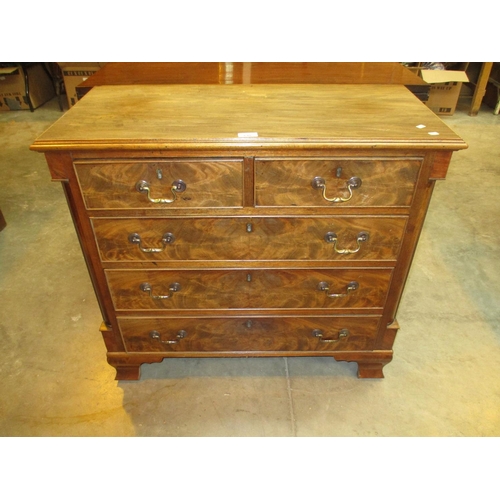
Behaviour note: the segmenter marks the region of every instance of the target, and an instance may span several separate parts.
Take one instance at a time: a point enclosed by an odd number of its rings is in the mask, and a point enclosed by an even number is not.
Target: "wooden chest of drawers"
[[[33,143],[32,149],[45,153],[53,179],[63,184],[103,316],[102,330],[110,364],[117,369],[117,379],[139,379],[141,363],[161,362],[165,357],[270,356],[330,356],[338,360],[358,362],[359,377],[383,377],[382,367],[392,359],[392,349],[398,327],[395,316],[435,181],[444,179],[452,153],[467,145],[404,87],[364,85],[155,86],[97,87]]]

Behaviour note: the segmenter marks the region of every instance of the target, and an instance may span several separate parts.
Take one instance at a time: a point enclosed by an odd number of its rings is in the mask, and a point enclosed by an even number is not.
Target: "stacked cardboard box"
[[[86,80],[90,76],[100,69],[105,63],[65,62],[67,63],[58,63],[61,69],[63,76],[64,84],[68,101],[68,106],[71,108],[78,100],[76,89],[77,85]]]
[[[430,88],[428,100],[424,103],[433,111],[439,115],[453,115],[456,109],[463,82],[469,82],[466,72],[468,63],[462,63],[457,65],[458,69],[449,70],[445,69],[428,69],[419,62],[417,65],[409,68],[420,76],[426,83],[430,84]]]
[[[43,65],[43,63],[25,63],[21,64],[0,66],[0,111],[28,110],[37,108],[55,96],[55,91],[54,84],[49,72]],[[26,77],[28,81],[28,95],[26,87]]]

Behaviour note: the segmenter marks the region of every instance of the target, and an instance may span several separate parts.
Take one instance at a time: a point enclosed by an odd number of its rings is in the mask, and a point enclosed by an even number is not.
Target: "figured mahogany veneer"
[[[393,346],[399,326],[395,317],[435,182],[445,177],[452,152],[468,146],[404,87],[399,85],[259,85],[164,85],[96,87],[37,140],[31,149],[45,153],[53,179],[62,182],[103,316],[101,330],[108,353],[108,362],[117,369],[117,379],[138,380],[142,363],[159,362],[168,357],[330,356],[339,361],[357,361],[359,378],[383,377],[382,369],[393,358]]]
[[[126,346],[131,352],[205,352],[230,353],[234,351],[245,352],[249,354],[263,352],[304,352],[308,353],[337,351],[370,350],[374,348],[377,329],[380,317],[347,317],[281,317],[267,318],[255,317],[251,319],[241,318],[188,318],[175,319],[155,318],[124,318],[119,320]],[[178,331],[185,331],[185,337],[177,342]],[[344,337],[339,333],[348,326],[350,332]],[[315,330],[321,330],[323,337],[314,336]],[[159,334],[152,336],[151,331]]]
[[[155,270],[107,270],[106,275],[116,310],[124,311],[129,310],[144,311],[151,310],[172,311],[201,310],[236,310],[315,309],[326,310],[375,309],[379,314],[384,305],[392,275],[392,268],[374,269],[357,268],[321,269],[272,269],[234,270],[225,269]],[[150,287],[142,286],[149,283]]]
[[[346,198],[348,194],[345,182],[354,177],[362,180],[361,186],[353,189],[356,193],[350,200],[343,202],[345,207],[410,207],[422,159],[374,159],[346,159],[329,159],[278,159],[255,159],[256,206],[301,207],[324,207],[325,203],[321,189],[316,189],[313,196],[309,188],[315,178],[320,177],[325,180],[326,189],[325,193],[330,199],[335,195]]]
[[[175,202],[171,205],[170,209],[184,208],[241,207],[243,203],[242,191],[243,179],[243,160],[223,160],[219,161],[175,161],[171,162],[159,161],[121,162],[116,161],[95,163],[79,162],[74,164],[87,209],[97,209],[164,208],[164,204],[151,203],[145,193],[137,190],[137,182],[146,181],[150,186],[152,199],[160,198],[173,199],[173,194],[165,191],[165,179],[180,180],[185,182],[187,192],[178,193]]]
[[[274,217],[213,218],[170,218],[92,218],[92,224],[102,261],[157,261],[161,262],[184,261],[259,261],[292,260],[325,261],[340,260],[344,262],[369,260],[376,261],[396,261],[408,219],[402,216],[358,217],[351,216],[306,218]],[[360,244],[359,251],[354,254],[340,254],[334,251],[334,245],[325,239],[325,234],[334,232],[338,237],[338,248],[357,249],[357,236],[363,232],[368,234],[368,240]],[[163,244],[162,239],[165,234],[171,234],[175,238],[171,243]],[[131,243],[130,238],[132,234],[140,235],[141,245]],[[141,249],[158,249],[158,252],[145,252]]]

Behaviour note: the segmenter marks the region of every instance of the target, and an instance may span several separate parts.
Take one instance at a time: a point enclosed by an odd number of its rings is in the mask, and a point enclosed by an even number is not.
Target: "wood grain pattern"
[[[132,219],[97,218],[92,221],[102,261],[195,261],[270,260],[318,260],[367,261],[371,260],[395,261],[398,255],[407,219],[406,217],[346,217],[320,218],[280,218],[276,217],[230,218],[154,218]],[[342,255],[335,252],[333,244],[325,241],[326,232],[335,232],[338,237],[338,248],[356,250],[359,232],[369,232],[369,240],[361,244],[358,253]],[[137,244],[130,243],[129,236],[133,233],[139,234],[143,248],[163,249],[157,253],[144,253]],[[166,232],[175,235],[175,242],[162,246],[161,239]],[[252,229],[248,233],[248,223]]]
[[[158,363],[167,358],[180,358],[195,357],[199,358],[244,357],[280,357],[284,356],[291,357],[312,356],[330,357],[337,361],[356,362],[358,366],[358,378],[384,378],[382,368],[393,359],[393,350],[353,350],[349,351],[339,350],[305,351],[233,351],[229,353],[214,351],[191,351],[135,352],[107,352],[107,360],[110,365],[116,368],[116,380],[140,380],[140,368],[143,363]]]
[[[441,180],[445,179],[452,156],[452,152],[447,151],[441,152],[442,151],[434,153],[434,159],[432,167],[430,174],[430,179]]]
[[[410,206],[421,163],[420,159],[403,159],[331,158],[324,159],[255,159],[256,205],[261,206],[314,206],[318,207],[333,206],[351,206],[355,207],[364,206],[374,207],[381,206]],[[348,202],[337,203],[327,202],[322,195],[322,189],[314,189],[310,183],[316,177],[324,178],[327,187],[326,198],[340,197],[348,198],[347,181],[353,177],[361,178],[362,185],[353,191],[352,197]]]
[[[297,83],[320,84],[388,84],[420,85],[425,84],[422,79],[400,64],[388,62],[384,63],[372,62],[290,62],[283,63],[268,62],[252,62],[248,63],[233,63],[233,83],[265,83],[286,84]]]
[[[76,162],[75,167],[87,208],[91,209],[106,208],[120,209],[141,208],[174,210],[178,208],[213,207],[241,207],[243,202],[243,160],[212,161],[200,159],[189,161],[155,161],[86,163]],[[171,189],[173,181],[184,180],[187,186],[184,192],[176,194],[176,200],[172,203],[153,203],[149,201],[146,194],[138,191],[136,187],[137,182],[144,180],[149,184],[152,198],[161,198],[174,199]]]
[[[399,85],[292,85],[147,85],[98,87],[92,90],[92,99],[82,99],[35,141],[31,148],[38,151],[63,149],[78,150],[152,150],[187,149],[193,152],[202,150],[206,151],[223,148],[235,150],[252,146],[279,149],[294,149],[298,146],[348,148],[464,149],[468,146],[432,112],[405,88]],[[258,137],[238,136],[248,132],[257,133]],[[427,128],[418,128],[422,124]]]
[[[372,349],[379,322],[379,317],[324,317],[290,318],[286,317],[268,318],[243,318],[119,318],[119,322],[127,350],[133,352],[177,352],[181,351],[198,352],[276,351],[296,351],[305,352],[365,349]],[[349,330],[349,336],[334,343],[323,342],[312,334],[313,329],[322,329],[325,339],[338,339],[338,331],[345,328]],[[150,338],[150,331],[157,331],[163,341],[176,340],[177,333],[181,330],[186,331],[186,337],[174,345]]]
[[[359,362],[359,377],[383,377],[383,366],[392,359],[392,349],[398,327],[395,318],[436,179],[445,178],[452,152],[468,146],[404,87],[389,85],[242,85],[157,85],[96,88],[35,141],[31,149],[46,152],[53,179],[61,179],[105,322],[101,329],[108,353],[108,362],[117,369],[117,379],[138,380],[140,363],[159,362],[165,357],[330,356],[338,360]],[[348,204],[330,206],[310,187],[313,176],[327,179],[327,195],[335,197],[348,177],[361,177],[362,185]],[[164,197],[172,182],[169,176],[183,179],[189,187],[174,206],[151,207],[144,193],[134,191],[137,180],[150,182],[153,197]],[[330,297],[317,286],[325,280],[331,293],[342,293],[350,281],[359,281],[359,289],[343,297]],[[169,299],[151,298],[140,286],[147,281],[156,295],[168,294],[171,282],[181,286]],[[243,68],[244,78],[258,77],[259,67]],[[308,77],[314,78],[314,69],[296,67]],[[338,338],[340,329],[349,329],[348,337]],[[326,233],[336,233],[337,247],[333,242]],[[356,240],[363,233],[368,233],[367,241]],[[355,251],[345,254],[334,249]]]
[[[116,310],[186,310],[209,309],[213,310],[236,309],[344,309],[365,309],[382,308],[385,302],[392,273],[391,269],[283,270],[266,269],[262,270],[170,270],[106,271],[107,277]],[[318,284],[326,281],[329,285],[329,293],[346,293],[348,284],[353,281],[359,282],[359,288],[343,297],[328,297],[326,292],[318,289]],[[153,295],[171,297],[163,299],[154,299],[140,288],[144,282],[151,285]],[[173,293],[169,289],[172,283],[178,283],[182,289]]]
[[[418,76],[399,63],[391,62],[227,62],[154,62],[135,63],[125,62],[114,63],[110,62],[77,86],[77,92],[83,93],[97,86],[107,85],[182,84],[233,84],[266,83],[345,84],[388,84],[425,85],[424,81]]]

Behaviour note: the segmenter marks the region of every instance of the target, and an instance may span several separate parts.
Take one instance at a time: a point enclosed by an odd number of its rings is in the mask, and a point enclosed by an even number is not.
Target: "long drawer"
[[[255,159],[256,206],[306,207],[322,207],[342,205],[356,207],[407,207],[411,204],[422,159],[364,159]]]
[[[143,161],[81,162],[75,164],[75,168],[87,209],[117,209],[148,208],[152,209],[167,208],[171,209],[182,208],[241,207],[243,198],[243,160],[228,160]]]
[[[286,309],[381,309],[385,302],[393,270],[389,268],[369,269],[355,268],[351,269],[317,270],[313,269],[218,270],[107,270],[106,275],[116,310],[157,310]]]
[[[224,318],[119,318],[118,320],[127,351],[132,352],[220,352],[299,351],[304,352],[325,351],[366,350],[373,349],[380,318],[375,316],[367,317],[338,316],[330,317]]]
[[[133,219],[105,218],[93,218],[92,222],[102,261],[151,261],[284,260],[294,260],[323,261],[340,259],[344,261],[359,260],[396,261],[407,222],[407,217],[391,217],[387,216],[371,217],[344,216],[323,218],[278,217],[226,218],[137,218]]]

